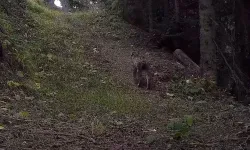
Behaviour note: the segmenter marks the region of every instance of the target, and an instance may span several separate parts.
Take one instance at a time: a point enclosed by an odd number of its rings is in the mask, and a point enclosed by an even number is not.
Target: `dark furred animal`
[[[143,83],[143,78],[144,80],[143,76],[145,75],[146,83],[146,89],[150,89],[150,81],[149,70],[149,66],[146,62],[146,61],[141,58],[138,53],[134,52],[132,52],[131,55],[131,57],[133,65],[133,76],[135,84],[137,84],[138,87],[142,87]]]

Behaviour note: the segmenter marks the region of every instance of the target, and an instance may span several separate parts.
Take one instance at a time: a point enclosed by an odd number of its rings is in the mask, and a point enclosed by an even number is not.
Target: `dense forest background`
[[[151,2],[153,1],[139,1],[125,0],[121,2],[123,11],[121,13],[124,19],[130,23],[135,25],[152,33],[157,32],[163,41],[165,46],[171,48],[172,50],[179,48],[183,50],[193,61],[204,68],[206,72],[210,70],[214,71],[215,75],[217,79],[217,83],[220,87],[232,90],[238,99],[247,103],[249,103],[248,97],[249,89],[249,75],[250,70],[249,66],[250,62],[249,47],[249,13],[247,9],[249,6],[249,1],[240,1],[234,0],[226,1],[178,0],[162,0]],[[212,34],[210,39],[203,38],[210,32]],[[171,35],[181,34],[177,40],[174,35],[172,39]],[[174,45],[174,47],[171,46],[172,42],[179,43]],[[163,40],[168,37],[169,40]],[[207,18],[203,17],[208,14]]]

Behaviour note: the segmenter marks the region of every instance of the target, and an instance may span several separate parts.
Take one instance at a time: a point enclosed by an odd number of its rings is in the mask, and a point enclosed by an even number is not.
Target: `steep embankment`
[[[27,6],[23,1],[21,6],[17,0],[12,3],[1,3],[1,15],[0,24],[5,32],[1,34],[1,40],[5,49],[6,59],[1,65],[0,126],[0,148],[9,149],[122,149],[164,149],[168,148],[177,149],[183,148],[187,149],[222,148],[230,149],[237,148],[236,142],[243,144],[247,142],[247,138],[236,135],[249,121],[249,109],[234,103],[214,91],[214,87],[211,82],[200,79],[185,80],[175,79],[182,70],[176,61],[171,55],[164,52],[151,49],[146,46],[147,34],[123,22],[115,16],[111,16],[105,13],[97,14],[91,12],[67,14],[47,9],[41,2],[29,0]],[[135,50],[141,52],[152,65],[151,73],[154,74],[154,80],[155,86],[152,91],[138,90],[133,84],[131,78],[131,72],[130,53]],[[193,115],[186,117],[182,123],[184,115]]]

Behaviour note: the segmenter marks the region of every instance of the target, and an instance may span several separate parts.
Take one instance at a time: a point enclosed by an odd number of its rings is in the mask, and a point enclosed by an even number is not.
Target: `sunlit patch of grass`
[[[102,87],[95,90],[90,93],[88,93],[88,97],[91,101],[91,103],[98,104],[98,105],[108,109],[109,110],[118,111],[116,112],[131,114],[144,114],[149,111],[150,107],[149,103],[146,100],[139,96],[134,93],[128,93],[127,94],[128,90],[120,89],[116,89],[115,87],[111,87],[105,86],[107,87]]]
[[[119,113],[126,114],[142,114],[149,111],[150,107],[149,103],[141,97],[131,91],[127,89],[119,88],[114,84],[110,80],[110,79],[100,72],[95,72],[94,68],[83,67],[84,64],[79,65],[80,62],[75,62],[68,59],[63,59],[66,61],[59,61],[56,66],[51,66],[51,70],[53,75],[43,80],[43,84],[42,89],[45,95],[52,95],[51,99],[53,99],[50,103],[51,109],[53,114],[57,114],[61,112],[68,114],[77,114],[80,112],[88,111],[89,112],[97,111],[106,112],[115,111]]]
[[[93,19],[95,19],[98,15],[96,13],[90,12],[75,12],[75,13],[71,15],[72,19],[83,19],[88,21],[86,22],[88,22]]]
[[[39,0],[28,0],[28,7],[30,11],[38,15],[44,16],[40,18],[43,18],[44,17],[48,19],[51,19],[59,15],[61,13],[58,11],[50,9],[47,7],[45,7],[44,3],[43,3]]]

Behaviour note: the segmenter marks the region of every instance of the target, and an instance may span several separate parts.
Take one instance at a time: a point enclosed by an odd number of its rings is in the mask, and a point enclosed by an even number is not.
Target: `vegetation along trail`
[[[246,128],[249,124],[249,107],[236,102],[228,94],[216,87],[214,81],[201,78],[186,76],[189,72],[172,54],[161,49],[157,49],[149,45],[151,33],[145,31],[129,24],[116,15],[106,10],[98,9],[87,11],[65,12],[48,7],[42,0],[30,0],[24,1],[14,0],[10,2],[0,2],[0,43],[4,53],[0,63],[0,149],[8,150],[25,149],[67,149],[71,150],[108,149],[114,150],[129,149],[141,150],[162,149],[239,149],[247,146],[249,142],[249,134]],[[151,89],[138,88],[134,83],[131,55],[136,50],[149,64],[149,69],[152,85]]]

